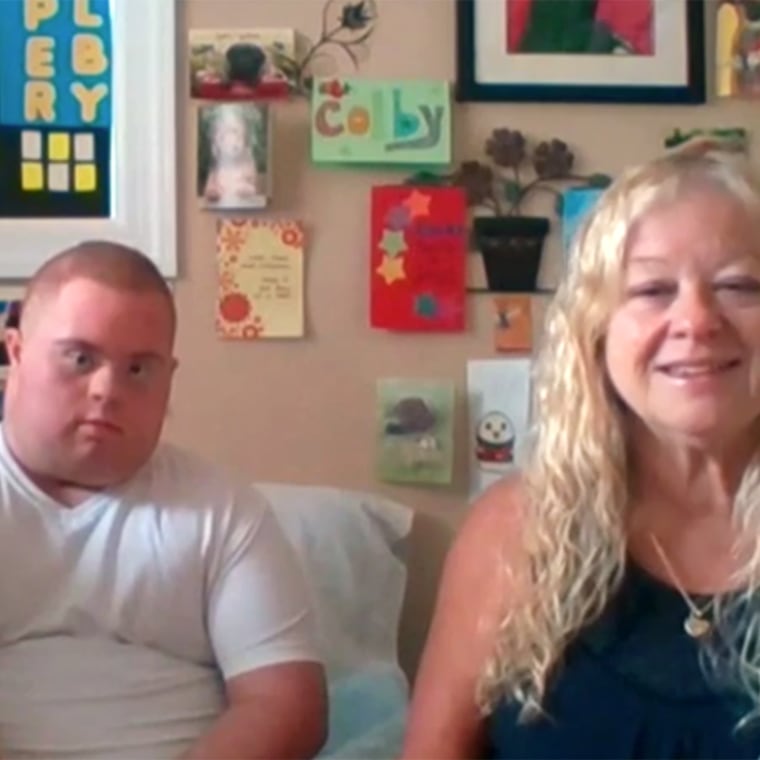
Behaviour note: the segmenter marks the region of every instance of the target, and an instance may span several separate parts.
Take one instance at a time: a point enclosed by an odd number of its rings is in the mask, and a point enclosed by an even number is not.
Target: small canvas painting
[[[379,380],[377,386],[377,475],[380,480],[390,482],[448,485],[452,479],[454,440],[453,426],[454,384],[448,381],[388,378]]]
[[[197,193],[203,207],[210,209],[260,209],[267,206],[271,195],[271,129],[270,110],[265,104],[216,104],[202,106],[198,112],[198,162]]]
[[[21,300],[2,300],[0,303],[0,383],[4,388],[5,378],[6,378],[9,364],[9,359],[5,342],[5,330],[9,327],[18,327],[20,316]]]
[[[212,100],[225,100],[273,98],[287,97],[292,91],[295,81],[296,37],[293,29],[253,29],[249,30],[191,30],[189,34],[190,56],[190,91],[193,98]]]
[[[603,193],[605,189],[580,187],[567,189],[563,194],[561,223],[563,252],[568,255],[575,238],[587,216],[592,210]]]
[[[6,383],[9,366],[9,359],[7,349],[5,343],[5,330],[9,327],[18,327],[20,318],[21,300],[4,300],[0,302],[0,421],[3,417],[3,410],[5,390]]]
[[[529,352],[532,347],[532,298],[526,294],[511,294],[493,297],[494,329],[494,346],[497,352]]]
[[[717,12],[715,61],[716,69],[716,92],[719,97],[752,97],[756,98],[760,96],[760,3],[756,0],[721,0]]]
[[[468,362],[467,372],[470,442],[470,498],[474,499],[493,483],[503,477],[515,468],[528,431],[530,399],[531,362],[529,358],[508,358],[510,359],[476,360]]]

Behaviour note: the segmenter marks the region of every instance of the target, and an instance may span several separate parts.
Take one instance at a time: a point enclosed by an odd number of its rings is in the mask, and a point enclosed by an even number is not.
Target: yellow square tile
[[[69,160],[71,151],[71,139],[68,133],[53,132],[48,135],[48,159],[52,161],[65,161]]]
[[[22,190],[27,191],[34,191],[44,189],[44,174],[42,162],[23,162],[21,166],[21,182]]]
[[[97,172],[95,164],[85,164],[75,164],[74,171],[74,189],[78,192],[90,192],[96,190],[97,186]]]

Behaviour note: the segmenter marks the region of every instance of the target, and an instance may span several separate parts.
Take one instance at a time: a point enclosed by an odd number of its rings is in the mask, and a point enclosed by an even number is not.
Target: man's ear
[[[17,365],[20,359],[22,340],[21,331],[17,328],[6,328],[4,332],[4,339],[9,362],[11,366]]]

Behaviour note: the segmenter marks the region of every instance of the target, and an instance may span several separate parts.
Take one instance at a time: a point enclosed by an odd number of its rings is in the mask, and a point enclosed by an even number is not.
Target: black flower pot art
[[[516,216],[497,216],[495,217],[476,217],[473,222],[473,234],[475,245],[482,255],[488,289],[494,292],[536,292],[544,241],[549,229],[549,220],[544,217]]]
[[[553,213],[561,218],[564,200],[563,192],[567,187],[586,188],[606,188],[611,182],[611,176],[602,173],[580,174],[575,170],[575,153],[562,139],[550,138],[536,143],[528,140],[519,129],[500,127],[492,130],[484,142],[485,160],[463,160],[451,173],[438,175],[422,171],[407,180],[408,184],[443,184],[461,188],[472,213],[471,247],[479,250],[483,258],[488,290],[496,292],[536,292],[544,241],[550,227],[549,217],[525,215],[528,207],[540,194],[553,197]]]

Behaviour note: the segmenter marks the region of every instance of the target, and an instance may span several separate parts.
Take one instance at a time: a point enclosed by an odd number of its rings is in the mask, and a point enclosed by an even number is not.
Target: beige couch
[[[255,483],[256,487],[265,495],[301,560],[315,600],[318,632],[326,663],[330,696],[330,736],[321,756],[327,758],[391,759],[399,754],[411,687],[430,620],[437,585],[450,533],[444,523],[379,495],[337,488],[276,483]]]

